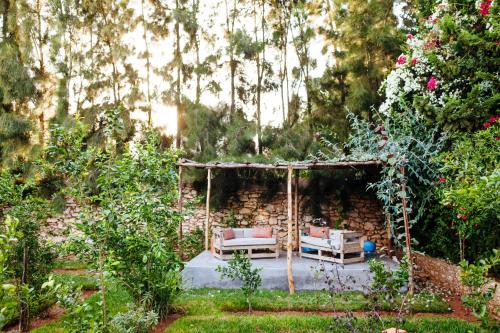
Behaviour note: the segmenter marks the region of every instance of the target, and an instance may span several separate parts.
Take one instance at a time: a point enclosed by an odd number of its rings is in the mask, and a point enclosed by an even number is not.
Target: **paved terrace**
[[[185,288],[240,288],[242,282],[226,280],[228,279],[221,280],[220,275],[215,269],[220,265],[227,265],[227,262],[219,260],[211,255],[209,251],[204,251],[187,263],[182,273]],[[325,273],[317,272],[321,266],[319,260],[301,258],[295,253],[293,255],[292,266],[295,285],[296,290],[320,290],[326,288],[325,279]],[[338,270],[338,275],[344,286],[349,290],[362,290],[370,285],[371,277],[367,262],[350,264],[342,266],[325,262],[324,265],[326,273],[337,281],[335,270]],[[253,266],[262,268],[260,274],[262,278],[262,289],[277,289],[288,290],[286,253],[282,253],[279,259],[252,259]],[[382,259],[378,260],[384,260],[390,269],[394,269],[398,266],[396,262],[386,258]]]

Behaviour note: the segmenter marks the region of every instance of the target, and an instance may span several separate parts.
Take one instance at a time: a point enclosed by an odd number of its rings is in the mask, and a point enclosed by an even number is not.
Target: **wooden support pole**
[[[182,212],[182,208],[183,202],[182,203],[183,195],[182,191],[183,187],[182,180],[182,175],[183,167],[179,165],[178,178],[178,189],[179,195],[177,204],[178,212],[180,213]],[[179,243],[182,239],[183,235],[182,223],[182,220],[181,220],[178,231]]]
[[[299,223],[298,210],[299,204],[298,200],[299,180],[299,170],[294,170],[295,176],[294,183],[294,214],[296,230],[296,249],[298,250],[300,246],[300,227]]]
[[[402,203],[404,224],[405,230],[405,234],[406,254],[408,262],[408,268],[409,280],[408,284],[409,290],[409,295],[414,295],[413,267],[413,263],[411,249],[411,245],[410,230],[408,214],[407,210],[406,189],[406,183],[404,179],[405,170],[403,165],[401,166],[400,171],[403,181],[401,186],[402,194]]]
[[[287,207],[288,218],[287,243],[287,270],[289,290],[290,294],[295,294],[295,289],[294,282],[292,270],[292,258],[293,228],[292,205],[292,167],[290,163],[288,166],[287,195],[288,202]]]
[[[207,170],[207,188],[206,203],[206,207],[205,228],[205,250],[209,249],[209,227],[210,219],[209,221],[210,215],[210,202],[211,182],[211,170],[209,167]]]
[[[389,255],[392,255],[392,243],[391,238],[392,234],[391,227],[391,216],[388,212],[386,215],[386,222],[387,240],[387,251]]]

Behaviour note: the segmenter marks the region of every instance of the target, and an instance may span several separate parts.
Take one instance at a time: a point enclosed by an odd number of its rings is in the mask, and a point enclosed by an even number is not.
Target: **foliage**
[[[396,68],[388,76],[384,86],[386,99],[381,110],[388,115],[391,111],[404,112],[398,108],[402,104],[413,105],[430,123],[438,125],[446,130],[459,130],[468,131],[480,128],[483,122],[491,116],[495,116],[499,105],[499,97],[498,64],[493,54],[498,51],[497,39],[498,35],[498,7],[494,6],[486,13],[481,13],[480,2],[474,1],[458,2],[438,1],[432,12],[419,26],[416,35],[408,34],[406,52],[398,57]]]
[[[408,283],[407,260],[402,261],[396,270],[388,270],[384,261],[374,259],[370,259],[368,263],[370,270],[373,274],[373,279],[371,287],[372,300],[378,303],[385,301],[394,306],[401,292],[401,289]]]
[[[242,251],[236,251],[231,259],[228,261],[227,266],[218,266],[215,270],[221,274],[221,279],[227,278],[233,280],[239,280],[243,283],[241,288],[246,298],[246,301],[248,305],[248,311],[252,312],[252,298],[255,293],[262,283],[262,280],[259,273],[262,269],[258,268],[253,269],[251,261]]]
[[[184,260],[189,260],[193,258],[199,254],[204,250],[204,231],[200,228],[196,228],[195,230],[191,231],[183,236],[181,244],[182,252],[185,257]]]
[[[98,262],[101,273],[105,270],[115,276],[126,285],[137,302],[143,302],[162,317],[168,312],[169,305],[180,291],[179,259],[176,253],[178,224],[182,218],[176,209],[177,191],[177,175],[175,171],[176,154],[172,151],[160,151],[157,134],[147,131],[143,142],[138,142],[132,147],[121,147],[116,144],[121,130],[120,119],[116,113],[110,112],[107,116],[108,127],[105,131],[108,141],[106,152],[91,148],[87,153],[79,154],[65,148],[67,140],[75,136],[75,141],[81,143],[80,137],[85,132],[80,130],[60,133],[58,143],[54,145],[52,150],[57,158],[63,158],[63,162],[57,166],[72,186],[72,194],[76,196],[85,209],[82,218],[82,222],[77,225],[87,238],[82,244],[87,247],[87,253],[93,255],[94,262]],[[95,176],[95,188],[90,188],[87,183],[88,177],[92,172]],[[88,196],[95,191],[94,195]]]
[[[48,296],[43,293],[41,289],[42,285],[46,280],[51,268],[52,262],[55,255],[49,242],[42,240],[39,233],[40,227],[51,210],[48,200],[40,196],[40,187],[34,178],[29,178],[19,184],[17,177],[8,171],[0,173],[0,182],[3,186],[0,195],[2,211],[0,217],[7,211],[9,216],[5,223],[14,218],[17,222],[11,231],[15,233],[17,240],[10,250],[9,260],[5,263],[7,267],[3,272],[3,278],[15,282],[15,300],[19,308],[19,320],[24,330],[28,327],[30,318],[29,313],[40,307],[45,303]]]
[[[15,291],[15,286],[10,281],[11,272],[9,272],[10,267],[9,267],[8,263],[13,254],[14,246],[17,241],[17,237],[19,237],[19,232],[16,231],[18,221],[8,215],[3,223],[2,229],[0,232],[0,301],[3,301],[7,296],[12,295]],[[7,323],[5,313],[7,310],[5,304],[0,304],[0,329]]]
[[[489,280],[488,275],[489,271],[494,267],[500,265],[500,252],[498,249],[494,249],[492,255],[488,258],[480,260],[475,264],[470,264],[466,261],[462,261],[460,264],[461,268],[460,278],[462,283],[469,288],[468,293],[462,297],[463,303],[472,310],[473,315],[480,319],[483,327],[493,331],[499,326],[497,321],[491,319],[487,307],[488,303],[492,299],[496,289],[496,284],[492,285],[492,281]]]
[[[498,166],[500,144],[498,137],[500,133],[500,126],[495,123],[485,129],[471,134],[457,135],[450,151],[441,154],[440,159],[443,165],[441,169],[442,176],[438,194],[442,201],[442,205],[448,208],[450,217],[452,221],[452,228],[456,230],[460,240],[460,256],[462,261],[465,257],[465,241],[473,236],[480,234],[480,230],[486,225],[491,225],[494,229],[498,227],[498,223],[491,222],[500,219],[500,209],[497,203],[500,183],[500,167]],[[487,244],[492,245],[485,236]]]
[[[142,307],[136,308],[134,307],[128,311],[119,313],[113,317],[113,318],[110,322],[111,327],[110,331],[114,333],[147,333],[151,328],[157,324],[158,320],[157,314],[153,311],[148,311]]]

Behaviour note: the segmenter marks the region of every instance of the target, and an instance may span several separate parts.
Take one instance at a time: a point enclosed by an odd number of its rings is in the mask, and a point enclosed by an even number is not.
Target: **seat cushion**
[[[316,237],[306,236],[302,236],[301,238],[301,242],[304,243],[322,247],[332,248],[336,250],[340,249],[340,242],[335,240],[324,239]]]
[[[326,227],[318,227],[310,225],[310,236],[320,238],[329,238],[329,229]]]
[[[276,243],[276,239],[274,238],[237,238],[229,240],[223,242],[224,246],[243,246],[262,245],[275,245]]]
[[[252,229],[252,237],[255,238],[272,238],[272,228],[268,227],[255,227],[253,228]]]
[[[233,239],[235,238],[235,234],[233,230],[234,229],[227,229],[223,231],[223,236],[224,240],[228,240]]]

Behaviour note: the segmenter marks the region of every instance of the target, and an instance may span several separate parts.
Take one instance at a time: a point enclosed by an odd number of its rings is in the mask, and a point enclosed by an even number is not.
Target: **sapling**
[[[252,264],[249,258],[245,255],[243,251],[235,251],[231,260],[229,260],[227,266],[223,266],[219,265],[216,269],[217,272],[221,273],[221,279],[227,278],[233,280],[239,280],[243,282],[243,284],[241,288],[245,296],[248,306],[248,311],[252,312],[252,297],[263,282],[259,273],[263,269],[259,268],[252,268]]]

